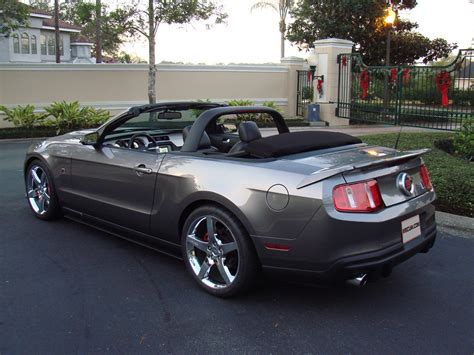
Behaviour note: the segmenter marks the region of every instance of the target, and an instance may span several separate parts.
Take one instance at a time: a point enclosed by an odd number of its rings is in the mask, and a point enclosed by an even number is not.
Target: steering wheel
[[[138,149],[142,147],[147,148],[149,148],[150,144],[152,144],[155,146],[157,145],[156,141],[152,136],[148,134],[143,132],[141,132],[134,134],[130,139],[128,145],[128,149]],[[136,139],[142,137],[146,138],[149,142],[145,142],[144,140],[138,140]],[[136,140],[137,142],[137,147],[134,147],[134,144]]]

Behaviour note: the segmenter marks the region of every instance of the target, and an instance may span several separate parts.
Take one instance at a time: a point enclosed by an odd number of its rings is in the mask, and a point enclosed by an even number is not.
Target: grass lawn
[[[438,149],[434,145],[434,141],[440,139],[452,137],[453,133],[401,133],[398,149],[403,150],[407,150],[425,148],[432,148],[431,152],[422,157],[428,167],[429,173],[437,195],[437,199],[435,203],[437,209],[441,211],[467,216],[474,217],[474,164],[462,159],[454,157]],[[363,141],[369,144],[391,147],[395,144],[397,133],[391,133],[389,134],[372,135],[360,137]]]

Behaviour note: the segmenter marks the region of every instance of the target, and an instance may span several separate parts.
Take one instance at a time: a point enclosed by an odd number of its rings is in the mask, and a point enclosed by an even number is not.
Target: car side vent
[[[170,140],[169,136],[159,136],[154,139],[157,141],[168,141]]]

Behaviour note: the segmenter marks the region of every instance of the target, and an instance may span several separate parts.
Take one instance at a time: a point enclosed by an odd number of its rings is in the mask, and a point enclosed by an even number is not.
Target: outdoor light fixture
[[[391,25],[393,25],[396,19],[396,12],[393,10],[392,6],[389,6],[386,11],[386,16],[384,20],[386,24]]]
[[[315,55],[314,54],[309,57],[308,58],[307,60],[310,67],[311,77],[312,81],[314,80],[315,76],[315,74],[317,66],[317,59]]]

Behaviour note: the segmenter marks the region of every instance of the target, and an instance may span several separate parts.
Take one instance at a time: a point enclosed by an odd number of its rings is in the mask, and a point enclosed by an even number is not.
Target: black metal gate
[[[307,105],[311,103],[313,99],[313,91],[311,71],[299,70],[297,72],[297,95],[296,116],[303,117],[307,117]]]
[[[338,99],[336,113],[338,117],[347,118],[358,121],[410,126],[447,130],[458,130],[467,122],[474,120],[474,50],[461,50],[453,62],[444,66],[365,66],[359,54],[342,54],[338,56],[339,74]]]

